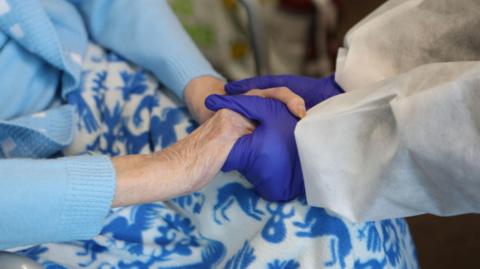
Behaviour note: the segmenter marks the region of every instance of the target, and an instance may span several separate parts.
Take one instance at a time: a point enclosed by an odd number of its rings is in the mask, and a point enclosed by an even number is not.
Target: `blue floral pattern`
[[[219,174],[214,181],[202,190],[170,201],[112,209],[100,234],[91,240],[37,245],[18,252],[38,261],[46,268],[137,268],[259,268],[282,269],[311,268],[417,268],[414,246],[405,221],[401,219],[353,224],[324,209],[309,207],[303,197],[287,203],[276,203],[265,201],[257,195],[247,181],[236,172]],[[80,88],[68,96],[68,101],[76,106],[79,118],[78,130],[73,144],[64,151],[65,156],[89,151],[112,156],[150,152],[167,147],[193,130],[196,126],[186,109],[163,90],[158,82],[148,73],[129,64],[125,60],[94,45],[89,45]]]

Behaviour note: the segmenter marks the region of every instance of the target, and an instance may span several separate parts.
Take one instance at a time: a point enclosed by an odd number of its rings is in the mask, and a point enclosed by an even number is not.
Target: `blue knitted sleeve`
[[[129,60],[149,70],[168,88],[172,90],[182,99],[185,86],[189,81],[198,76],[206,75],[221,77],[211,66],[198,49],[186,32],[165,0],[118,0],[114,1],[106,0],[91,0],[73,1],[80,9],[84,17],[89,33],[94,40],[103,46],[113,50]]]
[[[115,174],[110,158],[103,156],[78,156],[47,160],[19,159],[8,159],[0,160],[0,249],[39,243],[65,241],[91,238],[99,233],[104,219],[108,213],[112,203],[115,187]]]

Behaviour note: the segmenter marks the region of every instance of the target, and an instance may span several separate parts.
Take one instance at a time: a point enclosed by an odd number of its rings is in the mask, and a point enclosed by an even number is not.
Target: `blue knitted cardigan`
[[[67,95],[79,86],[83,55],[90,40],[116,52],[136,64],[150,71],[168,88],[181,98],[185,87],[191,79],[203,75],[219,76],[204,58],[184,31],[165,0],[83,0],[78,1],[54,0],[0,0],[0,205],[0,249],[30,244],[92,238],[100,231],[104,217],[108,214],[115,190],[115,173],[109,158],[105,156],[78,156],[53,159],[49,157],[71,143],[76,124],[74,107],[65,103]]]

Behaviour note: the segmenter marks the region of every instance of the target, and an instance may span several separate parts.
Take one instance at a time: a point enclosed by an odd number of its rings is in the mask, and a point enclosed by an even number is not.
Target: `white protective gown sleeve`
[[[452,215],[470,212],[480,212],[480,61],[480,0],[395,0],[388,2],[362,21],[347,34],[344,47],[340,51],[337,61],[336,80],[348,92],[321,103],[310,110],[305,118],[298,124],[295,133],[305,180],[307,199],[310,205],[327,208],[353,221],[361,221],[410,216],[425,213],[440,215]]]

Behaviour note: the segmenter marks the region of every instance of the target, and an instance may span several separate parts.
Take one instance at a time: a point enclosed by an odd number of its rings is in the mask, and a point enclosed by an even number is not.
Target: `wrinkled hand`
[[[206,100],[206,106],[214,111],[225,108],[232,110],[258,123],[254,133],[246,135],[237,140],[222,169],[224,171],[238,170],[253,184],[256,191],[264,198],[274,201],[283,201],[290,200],[304,193],[304,183],[294,136],[294,129],[298,119],[288,111],[287,107],[279,101],[268,98],[242,95],[232,96],[211,95]]]
[[[167,200],[177,196],[197,191],[211,181],[220,170],[233,146],[239,137],[251,133],[254,127],[249,121],[234,111],[224,109],[217,112],[209,119],[188,136],[167,148],[153,154],[145,154],[121,156],[112,159],[116,174],[116,188],[113,207]]]
[[[267,76],[262,76],[231,82],[224,86],[227,94],[232,95],[240,94],[255,95],[278,99],[287,105],[292,112],[297,111],[302,104],[299,104],[297,100],[285,94],[289,90],[301,97],[304,101],[307,110],[319,103],[329,98],[339,94],[344,93],[343,89],[335,82],[333,75],[318,79],[307,77],[291,75],[271,75]]]
[[[182,180],[177,179],[172,182],[176,191],[183,189],[187,193],[197,191],[207,184],[220,170],[236,141],[241,137],[252,132],[254,127],[251,122],[234,111],[223,109],[218,111],[209,119],[196,129],[189,135],[171,146],[159,152],[158,156],[167,160],[171,160],[176,158],[175,166],[179,168],[179,174],[183,175]]]

